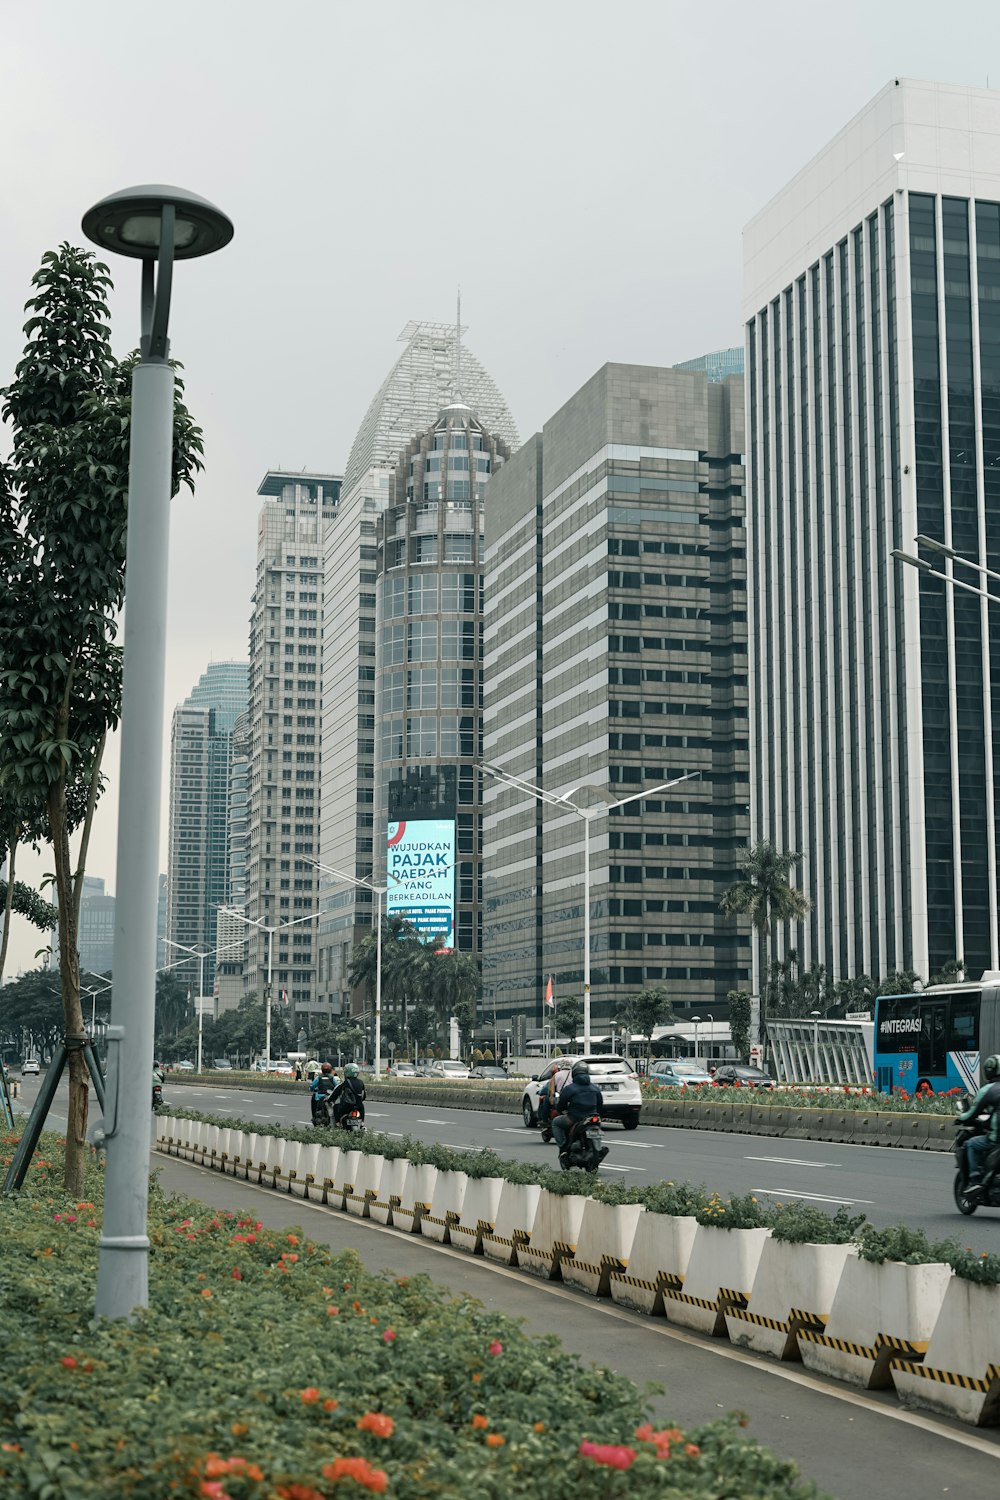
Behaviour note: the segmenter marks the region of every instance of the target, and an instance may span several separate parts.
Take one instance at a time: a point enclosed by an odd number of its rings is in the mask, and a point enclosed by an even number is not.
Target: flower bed
[[[150,1310],[131,1325],[91,1323],[103,1176],[91,1165],[86,1200],[68,1201],[61,1190],[61,1149],[48,1136],[19,1196],[0,1202],[4,1254],[0,1261],[0,1493],[8,1500],[44,1495],[47,1500],[187,1500],[347,1500],[379,1492],[409,1500],[460,1495],[546,1500],[568,1492],[579,1500],[666,1495],[706,1500],[725,1492],[806,1500],[817,1492],[788,1464],[746,1438],[735,1416],[687,1431],[652,1428],[639,1390],[622,1376],[589,1370],[551,1336],[528,1336],[511,1320],[470,1301],[454,1301],[428,1279],[370,1275],[354,1252],[336,1256],[295,1231],[273,1231],[249,1214],[222,1213],[151,1191]]]

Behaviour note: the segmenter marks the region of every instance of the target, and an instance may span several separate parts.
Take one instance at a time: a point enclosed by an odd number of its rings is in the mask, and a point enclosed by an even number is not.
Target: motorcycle
[[[152,1086],[152,1109],[155,1110],[163,1105],[163,1090],[161,1084],[154,1083]]]
[[[593,1115],[573,1123],[571,1127],[565,1149],[560,1150],[559,1157],[560,1167],[566,1171],[575,1169],[596,1172],[609,1151],[603,1142],[603,1134],[599,1115]]]
[[[339,1127],[349,1133],[360,1133],[364,1131],[365,1127],[359,1109],[354,1109],[347,1112],[339,1119]]]
[[[331,1095],[327,1094],[319,1098],[313,1113],[313,1125],[329,1129],[340,1128],[349,1133],[363,1132],[365,1127],[359,1109],[354,1109],[337,1118]]]
[[[983,1134],[988,1130],[991,1116],[988,1111],[966,1122],[956,1120],[956,1135],[952,1149],[956,1159],[956,1170],[953,1188],[955,1202],[959,1212],[968,1217],[981,1207],[1000,1208],[1000,1163],[995,1160],[1000,1152],[994,1150],[987,1159],[985,1175],[981,1182],[970,1187],[968,1176],[968,1167],[965,1146],[970,1139]],[[956,1109],[961,1112],[968,1107],[970,1101],[966,1098],[956,1104]]]

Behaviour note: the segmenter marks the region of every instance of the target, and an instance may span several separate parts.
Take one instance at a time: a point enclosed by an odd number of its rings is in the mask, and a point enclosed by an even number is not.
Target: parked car
[[[286,1060],[274,1060],[272,1059],[269,1070],[272,1074],[276,1074],[286,1076],[294,1076],[294,1066]]]
[[[653,1062],[649,1070],[649,1079],[665,1086],[682,1087],[694,1087],[713,1084],[713,1075],[705,1069],[699,1061],[685,1058],[676,1059],[660,1059]]]
[[[463,1080],[468,1079],[470,1075],[470,1068],[459,1060],[442,1059],[434,1062],[431,1066],[431,1076]]]
[[[503,1067],[493,1064],[481,1064],[473,1067],[470,1071],[470,1077],[474,1079],[485,1079],[506,1080],[508,1075]]]
[[[538,1099],[553,1073],[573,1066],[577,1061],[585,1061],[590,1071],[592,1080],[601,1090],[604,1103],[602,1118],[621,1122],[626,1129],[635,1129],[639,1122],[642,1103],[642,1096],[638,1077],[630,1062],[615,1054],[559,1057],[546,1064],[526,1085],[522,1097],[522,1116],[526,1127],[531,1128],[537,1124]]]
[[[773,1089],[776,1085],[774,1079],[766,1072],[758,1068],[747,1065],[725,1064],[716,1067],[713,1080],[716,1085],[735,1085]]]
[[[170,1065],[172,1071],[195,1071],[195,1064],[190,1060],[182,1060]]]
[[[217,1058],[213,1060],[213,1069],[223,1071],[232,1071],[232,1065],[228,1059],[222,1058]]]
[[[391,1064],[386,1071],[390,1076],[397,1077],[414,1077],[419,1076],[417,1066],[408,1061],[400,1061]]]
[[[28,1058],[23,1061],[21,1071],[22,1077],[32,1074],[36,1075],[40,1075],[40,1064],[38,1059],[34,1058]]]

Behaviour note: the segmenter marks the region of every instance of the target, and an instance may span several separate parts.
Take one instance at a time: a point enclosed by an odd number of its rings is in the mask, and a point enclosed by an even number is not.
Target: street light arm
[[[915,538],[916,545],[928,548],[987,577],[1000,581],[1000,573],[984,565],[963,556],[952,548],[934,538],[928,537],[919,533]]]
[[[907,554],[899,549],[892,549],[891,555],[897,560],[914,567],[947,585],[958,588],[990,603],[1000,604],[1000,597],[956,578],[940,572],[925,560]]]
[[[609,803],[607,811],[614,810],[634,801],[653,796],[661,792],[672,788],[690,779],[700,778],[701,771],[693,771],[667,782],[633,794],[627,797]]]
[[[584,815],[582,810],[565,795],[557,794],[506,771],[481,763],[480,770],[508,788],[527,793],[539,800],[551,805],[564,807],[580,815]]]

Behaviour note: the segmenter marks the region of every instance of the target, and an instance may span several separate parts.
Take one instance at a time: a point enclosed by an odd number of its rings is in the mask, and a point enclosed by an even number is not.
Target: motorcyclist
[[[364,1103],[365,1095],[365,1088],[357,1063],[347,1063],[344,1069],[344,1079],[334,1089],[332,1094],[335,1124],[339,1124],[346,1114],[357,1108],[363,1122],[365,1115]]]
[[[968,1108],[957,1116],[959,1123],[969,1123],[980,1114],[989,1112],[990,1118],[987,1130],[970,1138],[965,1145],[968,1180],[968,1186],[972,1187],[982,1182],[988,1156],[992,1148],[997,1146],[1000,1127],[1000,1055],[992,1055],[983,1062],[981,1072],[984,1081]]]
[[[538,1107],[538,1121],[544,1127],[550,1123],[555,1107],[555,1102],[562,1088],[569,1082],[571,1075],[569,1065],[565,1065],[552,1071],[544,1087],[539,1094]]]
[[[557,1143],[561,1158],[568,1148],[571,1130],[581,1121],[601,1112],[603,1108],[603,1097],[600,1089],[592,1083],[589,1070],[585,1062],[581,1061],[573,1065],[570,1081],[560,1090],[555,1102],[557,1112],[552,1119],[552,1134]]]
[[[312,1120],[314,1124],[324,1124],[326,1120],[325,1107],[327,1098],[334,1095],[338,1082],[332,1066],[329,1062],[324,1062],[310,1084]]]

